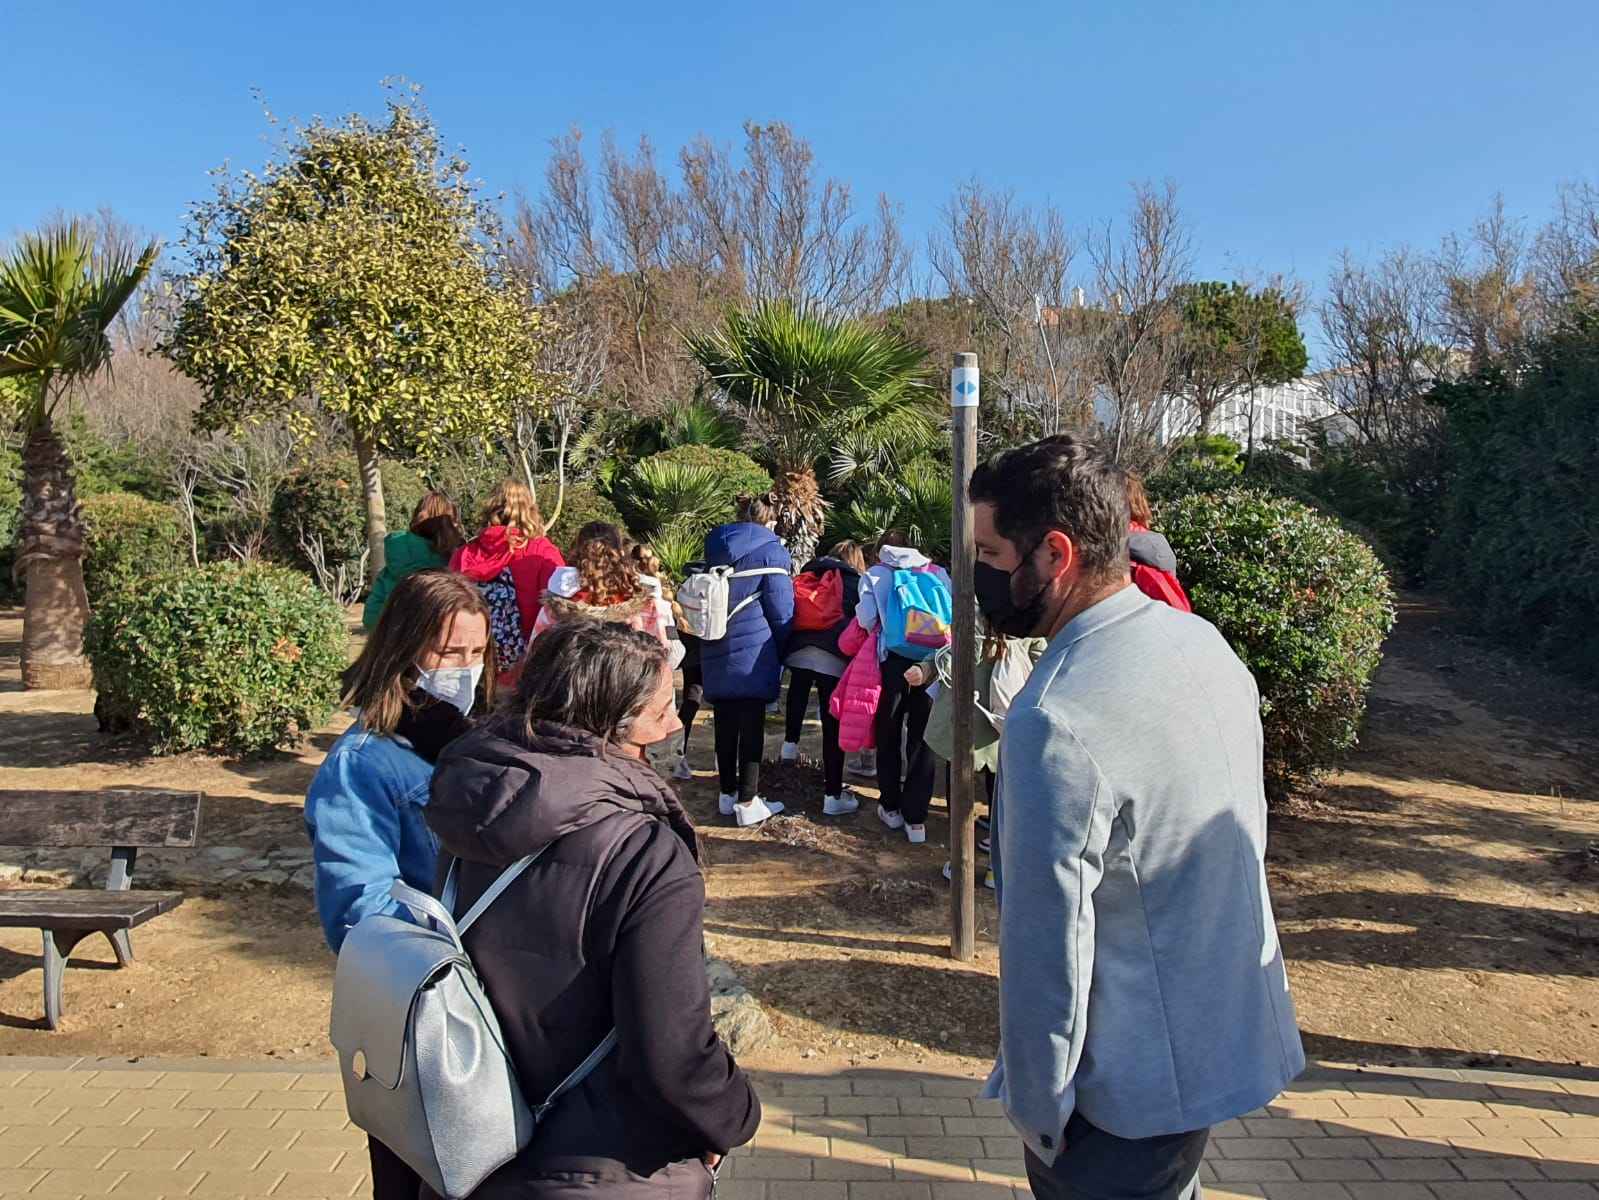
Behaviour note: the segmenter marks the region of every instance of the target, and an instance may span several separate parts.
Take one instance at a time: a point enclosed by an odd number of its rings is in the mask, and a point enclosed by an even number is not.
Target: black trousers
[[[683,725],[682,746],[682,754],[686,755],[693,729],[694,721],[703,703],[703,675],[701,666],[697,662],[693,665],[682,666],[683,692],[677,711],[678,718]]]
[[[716,755],[720,781],[720,789],[723,794],[737,794],[741,802],[754,798],[759,792],[760,765],[764,750],[764,727],[767,702],[758,698],[713,701]]]
[[[934,756],[924,740],[932,705],[928,686],[911,688],[904,673],[916,663],[891,653],[882,665],[882,690],[875,725],[879,787],[882,807],[891,811],[899,810],[908,824],[924,825],[932,796],[935,776]],[[903,733],[905,741],[905,756],[902,762],[901,743]]]
[[[825,796],[838,796],[843,789],[844,753],[839,744],[839,723],[830,712],[830,701],[839,680],[835,677],[811,670],[790,668],[789,673],[789,687],[786,712],[785,741],[796,744],[800,739],[811,693],[814,688],[818,698],[821,722]]]
[[[398,1156],[374,1138],[368,1138],[372,1183],[373,1200],[418,1200],[423,1181]]]
[[[1025,1157],[1030,1184],[1036,1200],[1191,1200],[1199,1194],[1198,1173],[1210,1130],[1141,1139],[1122,1139],[1099,1129],[1075,1113],[1065,1129],[1065,1144],[1053,1165],[1046,1165],[1028,1148]]]

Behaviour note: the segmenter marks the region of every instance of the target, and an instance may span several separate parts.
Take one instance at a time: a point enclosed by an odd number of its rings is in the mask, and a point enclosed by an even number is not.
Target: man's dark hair
[[[967,491],[972,502],[992,504],[997,531],[1027,554],[1054,528],[1071,539],[1086,575],[1111,577],[1127,569],[1129,520],[1126,473],[1094,442],[1062,434],[1009,450],[981,464],[974,472]]]

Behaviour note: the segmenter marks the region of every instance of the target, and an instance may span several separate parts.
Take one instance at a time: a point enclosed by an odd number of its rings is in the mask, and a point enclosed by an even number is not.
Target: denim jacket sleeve
[[[387,760],[381,739],[371,738],[355,745],[337,747],[318,771],[307,797],[306,822],[312,839],[316,902],[327,943],[336,954],[349,930],[364,917],[377,913],[400,915],[400,907],[388,894],[393,881],[402,878],[402,806],[414,792],[426,793],[427,777],[408,782]]]

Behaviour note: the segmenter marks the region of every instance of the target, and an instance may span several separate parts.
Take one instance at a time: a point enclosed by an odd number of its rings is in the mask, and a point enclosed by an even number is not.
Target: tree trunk
[[[386,512],[379,458],[375,442],[356,424],[353,435],[354,444],[367,512],[368,578],[375,579],[383,571],[385,563],[384,541],[387,534]]]
[[[89,607],[83,580],[84,529],[75,495],[73,472],[64,447],[47,419],[28,437],[23,453],[24,489],[15,571],[26,581],[22,655],[22,682],[28,689],[82,689],[91,686],[91,670],[82,648]]]
[[[776,533],[788,549],[797,568],[815,555],[824,525],[827,507],[813,471],[807,468],[799,471],[777,470],[772,497],[776,510]]]

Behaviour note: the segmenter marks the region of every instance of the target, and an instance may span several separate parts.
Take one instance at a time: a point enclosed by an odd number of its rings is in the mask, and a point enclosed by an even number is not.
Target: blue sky
[[[666,158],[697,132],[736,142],[744,119],[785,120],[813,142],[822,170],[849,180],[864,199],[884,191],[902,204],[912,234],[926,232],[957,181],[971,175],[1059,205],[1077,226],[1118,215],[1132,180],[1174,178],[1195,237],[1200,271],[1213,277],[1287,270],[1317,285],[1343,246],[1364,257],[1399,242],[1429,247],[1503,193],[1511,213],[1541,219],[1560,180],[1599,177],[1599,8],[1590,0],[1524,0],[1512,6],[1475,0],[1110,2],[871,3],[800,5],[765,3],[447,4],[385,3],[42,4],[0,0],[10,115],[0,166],[0,237],[55,211],[108,207],[169,239],[179,231],[185,205],[207,191],[209,167],[260,164],[271,137],[251,88],[284,117],[381,109],[381,78],[398,73],[420,83],[448,142],[464,146],[477,172],[494,191],[537,187],[549,138],[574,124],[629,142],[647,133]]]

